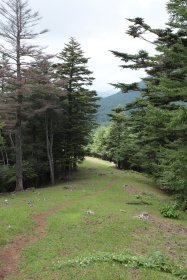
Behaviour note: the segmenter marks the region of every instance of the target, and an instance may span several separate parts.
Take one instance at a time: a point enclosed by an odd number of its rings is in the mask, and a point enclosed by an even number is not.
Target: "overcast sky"
[[[118,67],[120,60],[114,57],[108,50],[116,50],[129,53],[135,53],[141,49],[146,49],[153,53],[153,47],[147,43],[137,39],[136,40],[125,34],[128,24],[126,18],[143,17],[147,23],[154,27],[162,27],[167,20],[168,16],[165,8],[167,0],[47,0],[29,0],[29,4],[33,11],[38,10],[42,18],[38,28],[48,28],[49,32],[41,36],[39,40],[40,45],[47,46],[47,52],[54,54],[58,53],[63,49],[64,44],[68,42],[70,37],[75,37],[81,45],[86,57],[90,57],[89,65],[89,69],[93,71],[93,76],[96,78],[93,86],[97,91],[113,90],[109,83],[123,82],[128,83],[140,80],[144,75],[143,71],[137,72],[128,70],[124,70]]]

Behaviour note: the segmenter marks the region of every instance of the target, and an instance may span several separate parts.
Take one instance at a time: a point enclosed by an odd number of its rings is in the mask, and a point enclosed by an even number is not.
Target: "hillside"
[[[109,90],[107,91],[98,91],[97,93],[98,97],[105,98],[109,96],[113,95],[117,93],[115,90]]]
[[[109,92],[102,93],[98,93],[98,96],[101,97],[100,101],[97,103],[101,106],[98,109],[97,120],[98,124],[106,124],[108,123],[110,119],[107,115],[108,114],[115,108],[119,105],[125,106],[126,104],[131,102],[136,98],[140,96],[140,93],[136,91],[129,91],[126,93],[119,92],[112,94],[111,95],[112,91],[107,91]],[[140,81],[138,84],[139,88],[142,89],[146,87],[144,81]]]
[[[183,268],[187,266],[186,258],[187,242],[187,213],[181,213],[180,220],[172,220],[161,216],[159,210],[169,198],[156,188],[152,179],[137,172],[124,171],[118,170],[108,162],[88,157],[69,182],[62,182],[52,188],[34,189],[0,197],[0,279],[31,280],[39,279],[44,280],[60,279],[71,280],[75,279],[86,280],[104,280],[123,279],[130,280],[134,279],[147,280],[163,279],[168,280],[187,279],[186,272]]]
[[[140,95],[139,92],[133,91],[128,91],[130,92],[126,93],[119,92],[110,96],[103,98],[100,99],[99,103],[100,107],[98,108],[97,121],[99,124],[103,124],[108,123],[110,118],[109,117],[107,114],[111,112],[111,110],[115,108],[119,105],[125,106],[126,104],[130,102],[134,99]]]

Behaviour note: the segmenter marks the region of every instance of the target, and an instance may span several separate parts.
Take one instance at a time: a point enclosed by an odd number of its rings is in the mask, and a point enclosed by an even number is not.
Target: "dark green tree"
[[[43,148],[46,147],[45,149],[47,153],[48,164],[50,173],[51,184],[53,185],[55,181],[55,162],[53,150],[54,148],[54,142],[55,132],[59,123],[58,119],[62,118],[62,114],[63,108],[60,99],[63,95],[62,84],[59,84],[55,76],[53,64],[50,60],[51,57],[46,55],[42,55],[35,63],[31,64],[28,70],[26,75],[29,77],[27,83],[27,88],[30,89],[26,97],[27,109],[24,114],[26,121],[29,121],[29,125],[32,129],[31,131],[32,137],[26,139],[25,151],[29,151],[27,147],[28,145],[32,148],[32,153],[29,152],[27,156],[32,155],[36,158],[36,151],[38,151],[38,155],[42,155]],[[37,136],[36,130],[40,131],[39,135],[43,135],[43,139],[40,139],[40,144],[38,147],[38,141],[36,141]],[[42,160],[46,161],[45,157],[43,158],[38,158],[39,162]],[[27,137],[28,130],[24,135]],[[29,145],[28,141],[31,143]],[[46,145],[43,144],[44,141]]]
[[[64,89],[66,94],[64,98],[64,101],[66,105],[64,108],[65,116],[63,127],[64,131],[61,147],[64,152],[63,156],[64,158],[65,169],[68,174],[70,170],[75,170],[78,161],[83,159],[85,154],[85,147],[88,143],[90,131],[93,129],[95,122],[95,116],[97,107],[96,103],[97,99],[95,91],[89,89],[94,79],[92,76],[92,72],[89,70],[87,64],[89,59],[84,57],[84,54],[79,43],[72,37],[69,42],[58,56],[60,61],[56,66],[55,64],[57,77],[64,82]]]
[[[181,168],[186,160],[186,156],[183,151],[187,148],[186,141],[186,133],[184,128],[184,124],[186,120],[187,84],[187,2],[182,0],[169,0],[167,7],[170,17],[165,29],[153,28],[149,25],[141,18],[129,19],[131,24],[127,32],[132,38],[142,39],[155,45],[157,54],[153,56],[149,55],[146,51],[140,50],[138,54],[131,54],[114,51],[111,52],[123,62],[122,68],[135,70],[142,69],[146,69],[147,77],[143,79],[146,85],[144,89],[139,89],[137,83],[130,84],[118,83],[114,85],[125,93],[129,90],[139,90],[141,93],[141,97],[125,107],[131,117],[131,126],[133,131],[138,137],[136,143],[139,147],[138,152],[134,158],[134,163],[139,165],[145,171],[154,174],[165,189],[175,192],[181,192],[185,193],[187,183],[186,178]],[[150,33],[155,35],[154,41],[150,42],[149,37],[145,37]],[[175,167],[180,165],[180,169]],[[180,182],[180,188],[178,182]]]

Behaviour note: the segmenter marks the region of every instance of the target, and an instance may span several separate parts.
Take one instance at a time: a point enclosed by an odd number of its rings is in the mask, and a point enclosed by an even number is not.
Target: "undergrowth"
[[[126,267],[139,269],[137,268],[152,269],[162,272],[168,273],[178,277],[181,279],[187,279],[187,269],[183,269],[180,265],[174,264],[160,252],[157,252],[147,257],[146,256],[138,255],[134,255],[127,252],[119,253],[121,254],[111,253],[107,253],[101,252],[96,254],[95,254],[84,257],[80,257],[75,259],[70,259],[66,261],[59,261],[54,265],[56,269],[61,269],[66,266],[75,267],[84,267],[94,264],[92,263],[96,263],[109,262],[123,265]]]
[[[161,213],[164,217],[178,219],[180,215],[180,211],[178,210],[178,206],[176,202],[174,203],[169,203],[163,206],[160,211]]]

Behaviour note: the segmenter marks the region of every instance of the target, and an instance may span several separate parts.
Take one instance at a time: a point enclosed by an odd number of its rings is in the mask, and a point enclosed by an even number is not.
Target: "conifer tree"
[[[156,39],[150,43],[154,44],[157,51],[156,55],[152,56],[144,50],[140,50],[138,54],[131,54],[114,51],[111,52],[125,64],[121,66],[125,69],[129,68],[133,70],[146,69],[147,77],[143,79],[146,85],[144,89],[139,89],[137,83],[130,84],[118,83],[114,85],[125,93],[126,92],[133,89],[141,91],[141,98],[137,99],[125,107],[130,112],[133,131],[138,137],[136,143],[139,147],[138,155],[140,160],[138,160],[140,166],[145,171],[154,174],[165,189],[173,191],[186,193],[186,185],[187,183],[186,176],[180,169],[183,164],[187,161],[186,155],[183,151],[187,147],[186,143],[185,120],[186,120],[187,84],[187,2],[182,0],[170,0],[167,5],[167,9],[169,13],[170,17],[166,28],[162,29],[150,27],[142,18],[129,19],[131,24],[127,32],[132,37],[149,41],[145,34],[151,33],[155,35]],[[179,187],[177,181],[181,182]],[[178,170],[177,165],[181,167]]]
[[[37,117],[37,122],[41,121],[38,129],[45,134],[47,158],[48,159],[51,183],[53,185],[55,181],[55,172],[53,148],[55,131],[58,124],[58,120],[61,116],[61,112],[63,109],[60,103],[60,99],[63,95],[62,84],[58,82],[55,78],[53,65],[50,60],[52,57],[48,55],[41,55],[35,63],[32,63],[28,69],[26,74],[29,78],[27,80],[27,88],[30,89],[30,93],[28,94],[26,99],[27,103],[27,107],[26,114],[22,114],[25,116],[26,120],[31,118],[30,125],[34,125],[36,130],[35,121]],[[34,149],[36,148],[34,143],[30,144]],[[35,139],[37,135],[33,135],[33,139]],[[34,130],[31,132],[35,134]],[[42,149],[42,147],[39,148]]]
[[[97,99],[95,91],[89,89],[89,86],[91,86],[94,79],[92,76],[92,72],[88,69],[87,62],[88,64],[88,58],[85,58],[84,53],[81,48],[80,44],[72,37],[69,42],[58,56],[60,62],[56,65],[56,69],[57,75],[64,83],[64,88],[66,95],[64,98],[64,102],[66,102],[66,106],[64,109],[65,113],[64,126],[64,131],[62,147],[64,152],[64,159],[65,169],[67,173],[71,170],[75,170],[78,161],[83,159],[85,154],[84,149],[88,142],[89,133],[94,126],[96,110],[97,106],[96,103]]]

